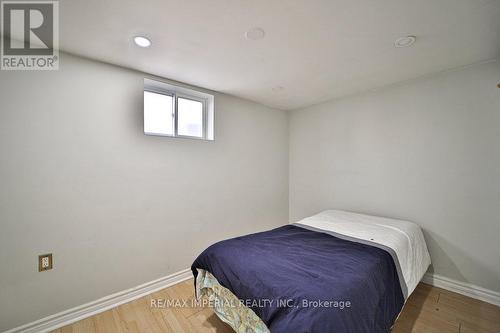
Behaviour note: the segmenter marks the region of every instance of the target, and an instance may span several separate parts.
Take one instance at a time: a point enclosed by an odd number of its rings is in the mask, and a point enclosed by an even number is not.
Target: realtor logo
[[[59,66],[59,40],[58,27],[58,1],[1,1],[1,53],[0,57],[2,70],[57,70]]]

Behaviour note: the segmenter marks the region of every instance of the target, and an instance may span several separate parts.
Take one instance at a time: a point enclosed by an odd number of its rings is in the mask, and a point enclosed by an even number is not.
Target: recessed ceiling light
[[[248,30],[245,34],[245,38],[249,40],[258,40],[264,38],[265,34],[265,32],[262,28],[256,27],[253,28]]]
[[[150,47],[152,43],[151,40],[146,37],[142,36],[136,36],[135,38],[134,36],[134,41],[137,46],[144,48]]]
[[[416,39],[416,37],[414,36],[405,36],[401,37],[400,36],[397,40],[396,38],[395,44],[394,42],[395,47],[399,48],[406,47],[410,46],[415,43]]]

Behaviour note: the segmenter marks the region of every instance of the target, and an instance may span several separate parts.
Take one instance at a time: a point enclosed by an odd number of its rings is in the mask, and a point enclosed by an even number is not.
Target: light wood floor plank
[[[204,308],[200,306],[193,306],[194,294],[193,280],[188,280],[139,299],[57,330],[51,333],[171,333],[229,333],[233,332],[231,328],[220,320],[210,308]],[[496,306],[425,284],[420,284],[408,300],[391,333],[500,333],[500,307]],[[189,307],[152,307],[150,302],[158,299],[181,300],[186,300]]]

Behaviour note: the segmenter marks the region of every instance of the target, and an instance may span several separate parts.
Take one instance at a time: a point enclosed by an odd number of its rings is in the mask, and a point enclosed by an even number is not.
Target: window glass
[[[173,115],[173,97],[171,96],[145,91],[144,92],[144,132],[148,134],[152,134],[174,136]]]
[[[178,97],[177,101],[178,105],[177,116],[177,134],[183,136],[199,137],[203,137],[203,103],[198,101],[188,99],[180,97]]]

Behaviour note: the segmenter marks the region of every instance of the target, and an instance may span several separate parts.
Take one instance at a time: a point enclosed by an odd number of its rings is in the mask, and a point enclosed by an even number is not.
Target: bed
[[[197,298],[206,297],[211,303],[216,314],[237,332],[296,332],[366,332],[373,333],[390,331],[406,300],[418,284],[430,264],[430,258],[420,226],[411,222],[334,210],[328,210],[294,223],[267,231],[226,240],[214,244],[201,253],[192,266]]]

